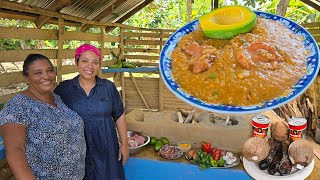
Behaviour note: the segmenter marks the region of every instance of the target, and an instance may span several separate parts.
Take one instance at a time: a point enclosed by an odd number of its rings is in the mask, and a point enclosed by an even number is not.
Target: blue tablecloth
[[[200,170],[198,166],[190,164],[181,163],[173,162],[164,162],[160,161],[143,159],[139,158],[130,158],[124,168],[126,177],[127,180],[151,180],[149,179],[156,180],[191,180],[214,179],[232,179],[243,180],[252,179],[246,172],[242,170],[232,169],[217,169],[209,168],[211,169]]]
[[[0,138],[0,160],[4,158],[5,156],[4,146],[3,142],[3,138],[1,136]]]

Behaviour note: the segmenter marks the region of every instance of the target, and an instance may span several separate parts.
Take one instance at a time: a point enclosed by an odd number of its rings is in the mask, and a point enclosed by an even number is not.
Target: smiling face
[[[52,65],[45,59],[39,59],[30,64],[27,71],[27,75],[25,75],[26,81],[29,85],[29,89],[33,91],[37,91],[39,93],[43,94],[51,92],[54,86],[56,78],[56,74]]]
[[[79,74],[80,78],[86,79],[87,80],[93,80],[98,73],[100,68],[100,63],[99,56],[92,51],[86,51],[81,54],[77,63],[77,67]]]

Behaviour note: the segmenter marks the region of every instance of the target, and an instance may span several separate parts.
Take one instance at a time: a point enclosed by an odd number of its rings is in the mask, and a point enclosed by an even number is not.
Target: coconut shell
[[[278,141],[283,142],[287,140],[288,140],[289,132],[288,126],[283,122],[282,121],[278,121],[272,125],[271,132],[271,136],[274,140]]]
[[[314,156],[314,152],[312,147],[310,143],[306,140],[300,139],[301,140],[296,140],[291,143],[288,150],[289,158],[292,163],[293,164],[297,165],[297,164],[301,165],[305,167],[309,165],[312,161]]]
[[[268,155],[270,150],[270,146],[267,140],[263,138],[259,137],[252,137],[248,139],[244,144],[242,151],[243,156],[249,161],[254,162],[259,162],[265,159]]]

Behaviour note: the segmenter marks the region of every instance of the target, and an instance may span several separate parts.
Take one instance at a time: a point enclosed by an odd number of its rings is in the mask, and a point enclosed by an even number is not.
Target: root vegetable
[[[197,159],[197,154],[199,153],[195,152],[194,153],[192,159],[195,160]]]
[[[312,162],[314,154],[312,146],[311,146],[307,140],[299,139],[301,140],[296,140],[291,143],[288,150],[289,158],[292,164],[297,165],[297,168],[302,168],[307,166]]]
[[[196,151],[191,149],[191,150],[188,151],[188,155],[187,156],[189,160],[192,160],[193,158],[193,156]]]
[[[242,151],[243,156],[249,161],[254,162],[259,162],[266,158],[269,153],[270,149],[270,147],[266,139],[264,139],[260,137],[252,137],[248,139],[244,144]]]
[[[289,174],[290,173],[292,169],[292,165],[289,159],[288,154],[288,145],[286,143],[282,143],[282,158],[280,162],[280,164],[278,168],[278,172],[279,172],[281,176],[285,174]]]
[[[271,126],[270,130],[271,128],[271,137],[277,141],[284,142],[284,141],[288,140],[288,136],[289,130],[287,125],[283,122],[281,121],[279,121],[275,123]]]
[[[282,145],[281,147],[281,142],[276,141],[272,138],[271,137],[268,141],[268,142],[270,146],[270,150],[268,155],[264,160],[259,163],[259,165],[260,169],[264,170],[268,168],[269,165],[273,162],[276,157],[281,155],[281,151]],[[279,159],[281,158],[280,156]]]

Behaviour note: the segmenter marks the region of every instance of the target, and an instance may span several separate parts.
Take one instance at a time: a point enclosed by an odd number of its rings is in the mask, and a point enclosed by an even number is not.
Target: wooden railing
[[[0,27],[0,38],[3,38],[19,40],[32,40],[41,41],[52,40],[57,42],[58,46],[54,48],[48,49],[41,48],[35,49],[4,50],[0,50],[0,88],[5,88],[17,84],[23,83],[24,79],[21,72],[22,70],[22,64],[27,55],[31,53],[39,53],[44,55],[51,59],[55,66],[57,71],[57,79],[58,83],[63,80],[64,75],[76,72],[76,67],[72,64],[67,64],[63,63],[67,58],[72,63],[75,49],[66,49],[67,42],[74,41],[90,43],[98,44],[104,59],[102,63],[102,68],[110,65],[116,63],[116,60],[111,58],[111,51],[123,58],[136,63],[140,66],[158,66],[159,55],[163,45],[174,30],[167,30],[151,29],[120,27],[120,33],[117,35],[111,35],[104,32],[105,27],[101,26],[100,33],[86,33],[78,31],[64,31],[63,20],[60,21],[58,30],[14,27]],[[11,93],[9,94],[0,94],[0,103],[5,102],[16,93]],[[112,72],[107,74],[100,74],[105,78],[114,76]]]

